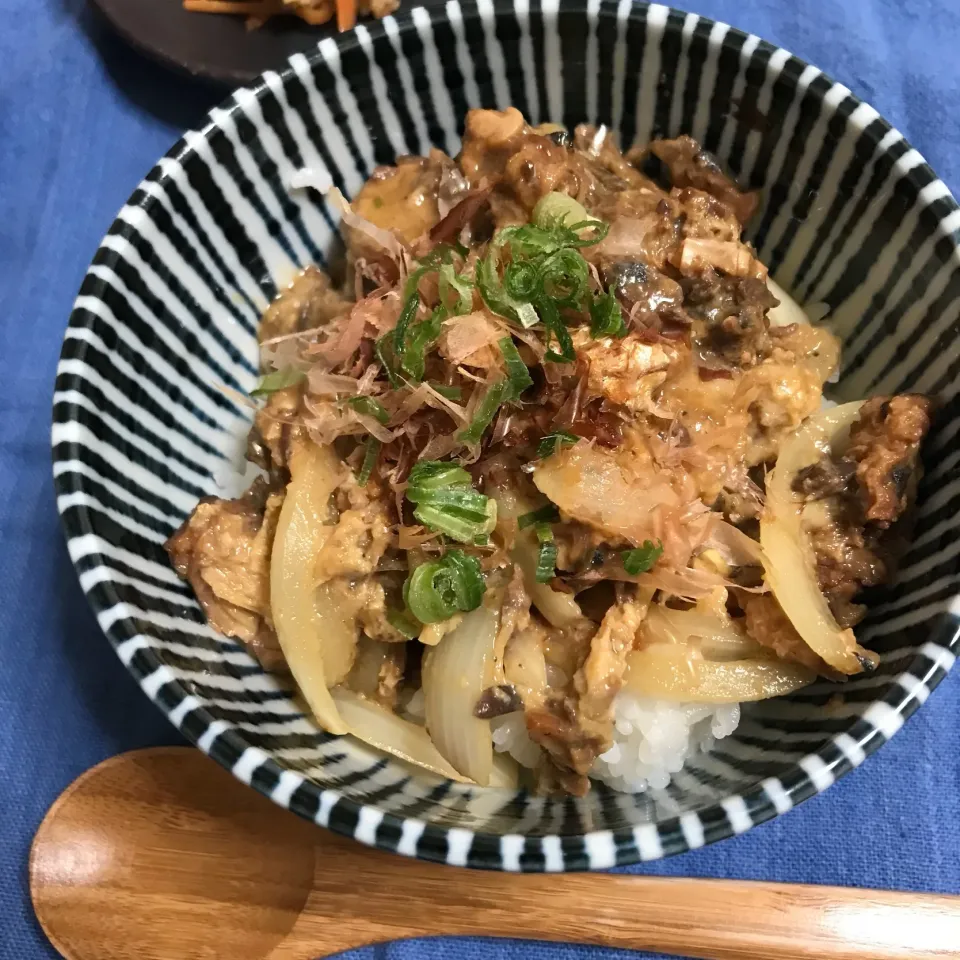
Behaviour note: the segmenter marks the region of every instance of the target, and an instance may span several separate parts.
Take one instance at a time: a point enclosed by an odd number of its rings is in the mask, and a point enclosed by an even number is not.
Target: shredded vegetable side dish
[[[358,15],[369,15],[381,19],[399,8],[399,0],[182,0],[184,9],[191,12],[244,16],[248,29],[256,29],[272,18],[288,15],[296,16],[310,25],[323,25],[336,18],[337,29],[341,31],[349,30],[355,25]]]
[[[212,627],[244,643],[269,671],[289,672],[321,728],[358,739],[441,776],[487,786],[535,785],[541,791],[583,795],[593,777],[627,792],[663,788],[691,755],[736,729],[742,703],[788,694],[820,677],[837,682],[875,667],[877,657],[854,637],[871,590],[887,581],[907,527],[933,402],[917,394],[835,405],[823,401],[823,388],[838,370],[839,343],[774,284],[741,231],[758,206],[687,136],[621,152],[604,128],[531,127],[512,109],[470,111],[459,158],[436,152],[377,169],[350,204],[334,189],[325,199],[342,217],[347,253],[345,282],[310,266],[268,307],[260,329],[262,367],[247,455],[263,473],[239,500],[204,499],[167,544],[174,567],[191,583]],[[319,176],[303,171],[296,189],[323,188]]]

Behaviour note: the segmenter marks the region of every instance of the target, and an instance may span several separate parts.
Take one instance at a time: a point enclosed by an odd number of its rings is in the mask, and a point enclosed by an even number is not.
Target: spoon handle
[[[753,882],[589,874],[525,875],[463,871],[351,846],[349,853],[349,878],[337,873],[337,854],[346,841],[327,834],[317,849],[315,885],[295,928],[269,960],[306,960],[355,945],[419,936],[474,935],[586,943],[715,960],[936,960],[960,957],[960,897]]]

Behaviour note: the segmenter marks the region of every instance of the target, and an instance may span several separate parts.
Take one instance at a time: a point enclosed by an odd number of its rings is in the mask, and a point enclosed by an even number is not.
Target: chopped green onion
[[[432,389],[446,399],[454,401],[458,401],[462,399],[462,389],[459,387],[446,385],[435,382],[430,382],[429,385]]]
[[[547,228],[542,228],[533,223],[520,226],[512,226],[503,228],[494,240],[501,245],[509,244],[512,258],[532,258],[549,255],[564,246],[569,245],[571,239],[566,228],[559,224],[554,224]]]
[[[462,258],[467,257],[468,249],[458,242],[457,244],[444,243],[440,243],[435,246],[432,251],[419,261],[421,265],[430,268],[437,268],[444,264],[448,264],[452,263],[454,254],[458,255]]]
[[[610,228],[608,224],[594,219],[588,219],[571,225],[567,228],[576,238],[572,245],[578,247],[584,247],[594,245],[600,243],[607,235]],[[581,237],[581,231],[588,229],[594,231],[589,237]]]
[[[542,459],[557,453],[563,446],[575,444],[580,438],[573,434],[563,430],[559,430],[551,433],[543,437],[539,443],[537,449],[537,456]]]
[[[522,515],[518,517],[518,526],[521,531],[529,526],[541,523],[549,523],[559,521],[559,510],[554,504],[550,503],[538,509]]]
[[[532,304],[514,299],[504,289],[500,280],[498,271],[499,263],[499,247],[496,239],[491,243],[487,256],[478,262],[476,270],[476,282],[482,298],[488,307],[493,313],[519,323],[527,329],[539,323],[539,319]],[[507,231],[501,231],[501,235]]]
[[[498,231],[489,245],[487,254],[476,266],[476,283],[484,302],[491,311],[529,328],[541,322],[559,343],[559,352],[549,352],[546,358],[558,362],[571,362],[575,359],[572,342],[559,313],[560,308],[581,309],[589,293],[589,266],[577,249],[599,242],[607,233],[609,225],[590,217],[575,200],[560,194],[551,194],[540,203],[547,201],[535,223],[506,227]],[[501,254],[504,247],[509,247],[510,260],[500,277]],[[568,214],[577,222],[567,225]]]
[[[295,385],[304,380],[306,375],[303,371],[293,368],[288,368],[281,370],[277,370],[262,376],[257,385],[250,393],[251,398],[263,397]]]
[[[414,514],[415,518],[432,530],[440,532],[460,542],[472,543],[475,537],[488,534],[495,528],[497,516],[496,501],[472,489],[470,476],[463,468],[450,464],[433,461],[426,461],[415,465],[408,479],[406,498],[417,505]]]
[[[505,268],[503,278],[503,287],[507,294],[514,299],[531,302],[536,299],[541,290],[540,271],[534,261],[528,260],[518,260],[512,262]]]
[[[348,404],[362,414],[372,417],[380,423],[385,425],[389,422],[390,418],[389,414],[379,401],[372,397],[366,396],[359,396],[348,399]]]
[[[650,540],[645,540],[641,547],[622,552],[624,567],[627,573],[631,575],[636,575],[650,570],[662,554],[664,548],[661,540],[656,545]]]
[[[553,300],[545,299],[538,304],[547,332],[547,345],[549,346],[550,334],[555,335],[559,348],[559,352],[549,349],[545,352],[545,359],[556,363],[572,363],[577,359],[572,339]]]
[[[507,400],[511,398],[511,390],[509,381],[505,379],[494,382],[488,387],[477,408],[474,417],[469,426],[457,434],[458,441],[467,445],[479,443],[485,430],[493,420],[501,405]]]
[[[584,207],[574,198],[559,192],[551,192],[539,200],[534,208],[532,218],[535,224],[544,229],[548,229],[553,225],[558,224],[562,226],[568,221],[572,223],[580,222],[590,219],[589,215]]]
[[[480,563],[478,559],[455,549],[448,552],[441,560],[420,564],[410,575],[404,585],[404,599],[411,613],[422,623],[436,623],[447,619],[459,611],[467,612],[480,606],[485,589]]]
[[[540,319],[532,303],[519,303],[516,309],[518,318],[522,326],[526,329],[531,328],[537,324]]]
[[[537,583],[548,583],[555,575],[555,570],[557,555],[557,549],[552,530],[548,522],[539,522],[534,526],[539,544],[535,577]]]
[[[473,282],[461,274],[457,274],[452,264],[447,263],[442,265],[439,270],[439,289],[441,304],[450,309],[457,315],[467,315],[473,310],[473,296],[474,286]],[[456,305],[449,307],[449,294],[452,289],[457,295]]]
[[[472,484],[472,479],[470,475],[464,468],[451,463],[436,461],[420,461],[413,466],[408,477],[408,498],[412,490],[431,490],[455,484]]]
[[[357,479],[359,486],[365,486],[371,475],[378,459],[381,447],[381,442],[374,436],[368,435],[366,440],[364,457],[361,468],[358,474]]]
[[[623,312],[619,302],[614,294],[608,291],[594,298],[590,306],[591,326],[590,325],[591,335],[594,339],[610,336],[621,337],[626,333],[626,328],[623,318]]]
[[[393,353],[400,363],[389,364],[378,349],[378,356],[386,369],[393,388],[399,386],[395,366],[400,366],[416,380],[422,379],[427,349],[439,336],[441,323],[450,311],[446,300],[451,289],[457,292],[457,300],[453,309],[456,314],[469,313],[472,308],[473,284],[468,278],[457,274],[452,263],[455,252],[466,255],[459,246],[456,251],[449,244],[441,244],[419,261],[418,266],[409,275],[403,287],[403,306],[392,336]],[[415,320],[421,304],[419,289],[420,280],[427,274],[435,271],[439,272],[440,305],[427,320],[411,328]],[[412,339],[408,345],[408,333]]]
[[[398,373],[399,363],[395,346],[395,331],[389,331],[375,342],[375,353],[388,378],[391,387],[396,389],[403,385]]]
[[[414,326],[410,332],[407,345],[402,353],[401,366],[414,380],[422,380],[425,370],[426,352],[440,337],[445,312],[442,307],[438,307],[429,318]]]
[[[507,336],[498,341],[499,348],[504,359],[510,391],[511,399],[516,399],[525,390],[534,384],[526,365],[523,361],[511,337]]]
[[[411,323],[416,316],[420,305],[420,298],[415,285],[413,292],[406,298],[393,333],[393,346],[398,356],[402,357],[404,353],[406,334]],[[415,271],[408,280],[408,288],[411,281],[419,280],[420,271]]]
[[[540,268],[540,276],[543,295],[555,302],[557,306],[579,308],[584,297],[589,292],[589,267],[584,258],[574,249],[564,248],[552,254],[544,260]]]
[[[429,528],[462,543],[473,543],[475,536],[487,534],[495,528],[497,517],[496,501],[469,490],[461,497],[462,503],[454,496],[446,495],[419,505],[414,511],[414,517]],[[482,506],[470,498],[482,500]]]
[[[409,611],[392,608],[387,610],[386,614],[386,618],[389,624],[395,628],[403,637],[409,640],[418,637],[421,631],[422,625]]]

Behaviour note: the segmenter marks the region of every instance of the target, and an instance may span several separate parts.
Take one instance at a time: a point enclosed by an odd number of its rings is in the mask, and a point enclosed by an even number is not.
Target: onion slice
[[[469,782],[443,758],[431,740],[425,728],[402,718],[391,711],[341,686],[330,692],[331,699],[349,730],[343,732],[348,732],[370,746],[450,780]]]
[[[582,611],[572,595],[554,590],[548,584],[536,582],[535,575],[539,550],[534,529],[528,529],[517,534],[512,551],[512,558],[520,567],[524,577],[524,585],[533,603],[553,627],[562,627],[582,619]],[[514,522],[520,515],[533,511],[537,506],[542,506],[548,501],[541,501],[537,505],[510,487],[494,491],[500,521]]]
[[[659,604],[652,605],[648,614],[641,627],[641,635],[652,644],[674,644],[680,646],[689,646],[692,641],[700,652],[710,660],[729,660],[748,659],[765,655],[764,648],[746,634],[740,621],[735,621],[723,609],[710,609],[711,596],[692,608],[684,610],[673,609]],[[721,588],[717,592],[726,598],[726,590]]]
[[[808,646],[833,668],[846,675],[860,673],[875,656],[858,645],[852,630],[841,628],[834,617],[816,579],[815,557],[802,523],[803,502],[792,490],[793,481],[800,470],[818,461],[828,450],[842,445],[859,413],[862,401],[839,406],[812,416],[783,442],[776,464],[766,483],[767,498],[761,521],[761,543],[765,557],[766,580],[784,612]]]
[[[717,662],[702,659],[682,645],[655,644],[627,656],[627,671],[624,689],[636,694],[679,702],[724,703],[756,701],[786,694],[805,686],[816,678],[812,672],[798,665],[766,657]]]
[[[439,753],[462,775],[484,787],[490,782],[493,747],[490,724],[474,716],[474,708],[484,690],[494,682],[494,650],[499,624],[499,615],[484,605],[464,616],[460,624],[424,655],[422,670],[426,726]]]
[[[309,443],[296,448],[290,464],[292,477],[279,518],[271,559],[271,609],[278,640],[290,670],[318,723],[331,734],[343,734],[348,731],[328,691],[329,686],[343,679],[351,666],[357,640],[357,630],[352,618],[346,620],[328,593],[317,592],[314,574],[315,559],[333,529],[330,524],[329,497],[344,479],[344,466],[329,448]]]

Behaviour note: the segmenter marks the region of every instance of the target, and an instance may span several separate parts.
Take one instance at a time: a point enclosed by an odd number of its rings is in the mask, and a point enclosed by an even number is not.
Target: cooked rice
[[[615,700],[614,746],[598,758],[589,776],[621,792],[636,793],[665,788],[690,757],[697,753],[709,751],[717,740],[733,734],[740,720],[740,704],[679,703],[643,697],[622,690]],[[514,713],[493,722],[493,738],[496,751],[509,753],[522,766],[535,767],[542,753],[528,737],[523,714]]]

